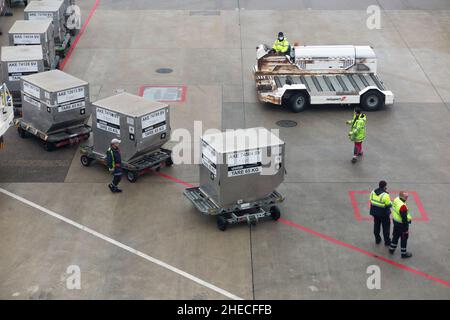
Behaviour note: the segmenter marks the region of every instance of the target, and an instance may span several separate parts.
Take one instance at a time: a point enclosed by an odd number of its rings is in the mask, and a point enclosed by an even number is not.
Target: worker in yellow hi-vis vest
[[[290,45],[288,41],[284,36],[283,32],[279,32],[278,35],[278,36],[274,43],[272,48],[276,53],[287,54],[289,49]]]
[[[402,191],[399,193],[399,197],[395,198],[392,204],[391,212],[394,224],[393,237],[390,246],[389,251],[392,255],[397,247],[399,239],[401,238],[400,244],[401,246],[401,258],[409,258],[413,255],[409,252],[407,252],[407,242],[409,235],[409,225],[412,219],[407,206],[406,202],[408,198],[408,193]]]
[[[374,232],[376,245],[377,244],[381,243],[381,239],[380,232],[382,227],[383,231],[383,235],[384,241],[385,246],[389,246],[391,242],[390,239],[390,209],[392,205],[389,194],[387,191],[387,185],[386,181],[379,181],[379,187],[371,192],[370,197],[370,215],[372,215],[374,219]]]

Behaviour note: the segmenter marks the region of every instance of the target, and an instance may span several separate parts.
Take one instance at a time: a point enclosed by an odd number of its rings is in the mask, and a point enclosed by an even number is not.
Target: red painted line
[[[354,195],[357,192],[353,190],[350,190],[349,193],[349,195],[353,209],[355,217],[358,221],[361,221],[362,219],[362,217],[359,210],[358,204]]]
[[[440,279],[431,275],[396,262],[392,260],[386,258],[367,251],[347,243],[341,241],[326,235],[310,229],[290,221],[281,218],[277,221],[294,228],[308,233],[340,246],[344,247],[382,261],[398,268],[409,272],[423,277],[429,280],[437,282],[446,286],[450,288],[450,282]]]
[[[100,3],[100,0],[96,0],[88,16],[77,35],[74,41],[70,47],[64,59],[60,64],[59,69],[63,70],[66,64],[74,50],[77,44],[84,32],[91,19]]]
[[[195,186],[189,183],[179,179],[171,176],[164,173],[159,172],[155,172],[155,174],[171,181],[185,186],[189,188],[190,188],[194,187]]]

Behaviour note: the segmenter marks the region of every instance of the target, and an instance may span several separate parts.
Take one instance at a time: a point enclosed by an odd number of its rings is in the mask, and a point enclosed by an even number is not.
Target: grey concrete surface
[[[92,100],[106,97],[121,89],[137,94],[141,85],[184,85],[187,89],[186,101],[171,104],[172,129],[194,130],[194,120],[202,121],[203,129],[263,126],[280,130],[280,137],[286,141],[286,180],[279,189],[287,198],[280,206],[283,218],[310,229],[312,233],[278,222],[261,222],[256,227],[236,226],[223,233],[216,230],[214,218],[200,215],[182,195],[184,186],[155,174],[144,175],[135,185],[123,180],[124,194],[112,195],[106,186],[111,177],[103,166],[81,167],[77,147],[46,153],[34,141],[20,140],[12,128],[6,136],[6,148],[0,151],[0,187],[16,194],[246,299],[450,299],[449,287],[318,236],[314,231],[446,281],[450,281],[450,244],[447,198],[450,191],[450,95],[449,73],[450,41],[450,2],[443,0],[356,1],[254,1],[250,0],[208,1],[144,1],[102,0],[66,66],[65,71],[90,82]],[[223,296],[53,218],[0,192],[0,256],[7,258],[0,261],[0,299],[217,299]],[[344,122],[352,117],[352,107],[319,106],[296,115],[280,107],[258,103],[250,70],[255,62],[255,45],[271,42],[282,29],[290,41],[306,44],[368,44],[373,46],[379,58],[379,72],[386,85],[395,95],[395,104],[377,112],[368,113],[367,140],[364,144],[365,157],[355,165],[350,164],[352,149]],[[370,221],[357,221],[348,191],[373,189],[380,179],[386,179],[391,190],[405,189],[417,192],[429,220],[412,222],[409,248],[415,256],[407,261],[401,260],[398,252],[391,257],[385,248],[374,244]],[[198,166],[181,163],[162,172],[193,184],[198,183]],[[80,265],[82,276],[82,290],[66,290],[67,266]],[[366,29],[366,7],[372,4],[381,6],[381,30]],[[381,290],[369,290],[366,284],[370,264],[381,267]],[[292,128],[278,128],[277,120],[294,120],[299,124]],[[14,17],[2,18],[2,27],[19,18],[21,8],[16,8]],[[81,2],[83,17],[87,16],[95,1]],[[159,74],[154,71],[163,67],[174,69],[170,74]],[[415,201],[410,202],[413,217],[420,215]],[[367,207],[360,203],[363,216],[367,214]]]

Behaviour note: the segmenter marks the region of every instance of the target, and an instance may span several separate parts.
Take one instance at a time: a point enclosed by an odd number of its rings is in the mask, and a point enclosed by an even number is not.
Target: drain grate
[[[297,126],[297,122],[290,120],[279,120],[281,121],[277,121],[276,123],[279,127],[290,128],[288,127],[293,127]]]
[[[160,69],[156,69],[157,74],[158,73],[165,74],[171,73],[174,71],[170,68],[158,68]]]

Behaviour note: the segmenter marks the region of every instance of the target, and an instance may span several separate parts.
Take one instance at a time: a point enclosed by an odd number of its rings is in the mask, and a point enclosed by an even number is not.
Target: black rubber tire
[[[46,141],[44,141],[43,146],[44,150],[48,152],[50,152],[56,149],[56,147],[54,143]]]
[[[271,220],[277,221],[280,217],[281,216],[279,208],[276,206],[271,206],[269,210],[271,218],[273,219]]]
[[[90,158],[85,155],[83,155],[80,157],[80,161],[82,165],[86,167],[90,166],[91,162],[92,164],[93,159]]]
[[[169,158],[165,161],[166,168],[167,167],[171,167],[173,165],[173,161],[171,157]]]
[[[218,216],[217,219],[217,226],[220,231],[225,231],[227,228],[228,223],[224,216]]]
[[[139,175],[138,172],[134,171],[127,171],[126,173],[127,179],[129,182],[134,183],[138,180]]]
[[[20,138],[24,139],[28,137],[28,132],[21,127],[20,126],[17,128],[18,132]]]
[[[368,111],[374,111],[378,110],[384,106],[385,104],[385,99],[384,95],[380,92],[376,90],[369,90],[369,91],[365,93],[361,96],[360,105],[363,110]]]
[[[309,104],[309,99],[308,95],[304,92],[299,92],[294,94],[288,99],[289,103],[288,104],[291,111],[295,113],[301,112],[305,110]]]

